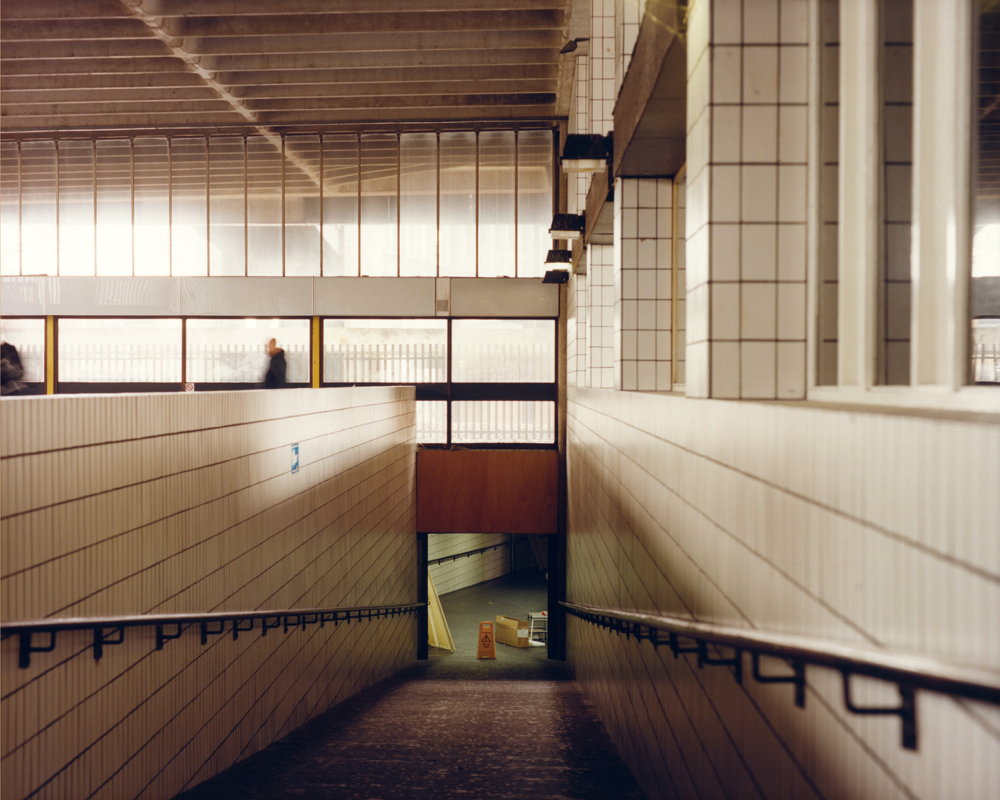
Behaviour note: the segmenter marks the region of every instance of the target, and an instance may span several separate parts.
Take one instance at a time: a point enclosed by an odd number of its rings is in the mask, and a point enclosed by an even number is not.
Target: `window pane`
[[[132,276],[133,233],[132,220],[132,159],[131,146],[129,140],[98,140],[97,145],[97,219],[96,236],[97,258],[97,274],[103,276]]]
[[[285,205],[285,276],[318,276],[320,272],[320,215],[319,211],[320,161],[320,138],[315,135],[296,135],[286,137],[284,163]]]
[[[988,11],[986,3],[980,4],[978,61],[976,65],[978,93],[974,101],[978,121],[978,139],[974,144],[976,159],[974,170],[975,184],[972,213],[973,230],[971,276],[971,344],[973,380],[978,383],[1000,384],[1000,106],[996,99],[1000,94],[1000,9],[994,3]]]
[[[456,443],[553,443],[555,439],[555,403],[548,401],[454,401],[452,405],[452,441]]]
[[[401,320],[369,319],[332,319],[324,321],[323,381],[330,383],[427,383],[444,382],[447,378],[446,352],[447,348],[447,321],[433,319]]]
[[[197,383],[233,383],[262,384],[267,367],[266,344],[275,337],[277,345],[285,351],[287,383],[308,384],[310,377],[309,343],[310,335],[310,320],[286,319],[190,319],[187,323],[187,381]]]
[[[57,275],[57,250],[56,199],[57,169],[55,144],[51,141],[25,142],[21,144],[22,238],[22,275]]]
[[[204,276],[208,274],[207,217],[207,144],[205,138],[179,138],[171,140],[172,210],[172,275],[177,276]]]
[[[244,140],[240,137],[210,137],[209,142],[209,165],[210,275],[215,276],[245,276],[245,229]]]
[[[487,131],[480,134],[479,151],[479,277],[515,277],[515,180],[514,133],[505,131]],[[546,224],[547,231],[551,219]]]
[[[437,136],[432,133],[414,134],[401,134],[400,142],[400,276],[437,276]]]
[[[500,382],[549,383],[555,381],[555,323],[551,320],[453,320],[453,352],[452,379],[456,382]]]
[[[416,439],[418,443],[445,443],[447,439],[447,403],[443,401],[416,401]]]
[[[0,142],[0,275],[18,275],[20,271],[20,247],[19,194],[19,158],[17,142]]]
[[[5,318],[0,321],[0,339],[16,347],[24,372],[22,383],[41,383],[45,381],[45,319],[13,319]]]
[[[94,173],[94,145],[89,141],[70,141],[59,142],[58,149],[59,179],[58,190],[59,274],[65,276],[95,276]]]
[[[322,140],[323,152],[323,193],[322,236],[323,240],[322,271],[324,276],[359,276],[358,180],[359,162],[358,138],[354,135],[325,135]]]
[[[398,141],[395,134],[373,134],[361,136],[361,205],[360,210],[361,232],[361,275],[366,276],[398,276],[397,241]]]
[[[444,277],[476,277],[476,138],[474,133],[454,133],[442,133],[440,139],[441,178],[440,176],[440,275]]]
[[[167,140],[158,138],[136,138],[134,150],[135,211],[135,276],[170,276],[170,219],[169,158]]]
[[[517,140],[518,155],[517,176],[518,205],[517,211],[518,252],[517,276],[522,278],[529,277],[543,277],[545,270],[544,261],[552,242],[549,232],[553,215],[553,190],[552,186],[553,152],[553,136],[551,131],[520,131]]]
[[[675,218],[673,228],[675,236],[675,272],[674,295],[676,306],[674,315],[673,358],[674,370],[673,383],[680,384],[685,383],[686,373],[686,213],[686,177],[682,177],[676,184]]]
[[[885,193],[884,222],[885,259],[881,270],[882,276],[878,382],[887,385],[906,385],[910,383],[911,222],[913,67],[913,0],[894,0],[880,5],[883,16],[882,85],[883,116],[882,135],[883,180]]]
[[[838,381],[838,294],[839,269],[838,265],[839,187],[839,28],[837,0],[823,0],[823,12],[821,16],[822,49],[820,66],[821,96],[821,114],[819,130],[821,166],[819,180],[820,208],[820,232],[818,308],[818,344],[816,363],[816,380],[818,385],[836,385]]]
[[[113,383],[124,382],[181,382],[181,321],[177,319],[105,319],[58,319],[58,357],[59,380],[66,382]]]
[[[282,157],[280,149],[280,140],[274,142],[263,136],[250,136],[247,140],[247,274],[253,276],[282,276]]]

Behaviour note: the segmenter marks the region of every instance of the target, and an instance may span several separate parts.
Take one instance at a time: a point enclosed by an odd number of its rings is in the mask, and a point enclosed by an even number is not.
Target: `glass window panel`
[[[416,442],[421,443],[445,443],[447,439],[447,403],[443,401],[416,401]]]
[[[476,273],[476,138],[474,132],[441,133],[440,145],[440,276],[445,277],[474,277]]]
[[[1000,6],[984,3],[979,5],[978,34],[978,62],[974,64],[977,91],[973,99],[978,125],[974,135],[973,148],[976,155],[974,167],[974,192],[972,206],[972,256],[970,285],[972,378],[976,383],[1000,384],[1000,104],[996,101],[1000,94]]]
[[[817,316],[818,344],[816,355],[816,385],[836,385],[838,380],[838,312],[839,258],[838,254],[839,200],[839,155],[838,151],[839,125],[839,2],[823,1],[823,12],[820,16],[822,52],[820,66],[820,94],[821,114],[818,134],[821,166],[819,176],[820,213],[818,275],[819,279]]]
[[[518,196],[517,217],[518,249],[517,277],[543,277],[545,270],[545,258],[553,242],[548,232],[553,218],[553,135],[551,131],[519,131],[517,141],[517,192]]]
[[[0,322],[0,339],[15,346],[24,371],[22,382],[29,383],[43,383],[45,379],[45,319],[18,319],[2,318]]]
[[[675,234],[675,244],[674,255],[675,271],[673,293],[676,305],[673,316],[674,324],[674,334],[672,338],[673,350],[673,383],[684,384],[686,377],[686,207],[686,175],[677,181],[675,196],[675,218],[673,224],[673,230]]]
[[[57,163],[55,143],[51,141],[22,142],[21,154],[22,227],[21,232],[22,262],[21,275],[56,275],[58,259],[57,218]]]
[[[20,271],[20,231],[19,208],[19,158],[17,142],[0,142],[0,275],[18,275]]]
[[[263,136],[250,136],[247,140],[247,274],[253,276],[282,276],[282,157],[279,138],[273,141]]]
[[[215,276],[245,276],[245,204],[244,141],[242,137],[210,137],[209,142],[209,195],[210,275]]]
[[[187,324],[187,381],[197,383],[231,383],[262,384],[269,362],[266,352],[266,345],[271,338],[275,338],[278,347],[284,350],[287,368],[286,381],[290,384],[308,384],[310,380],[310,321],[297,319],[188,319]]]
[[[437,276],[437,136],[432,133],[401,134],[400,146],[400,276]]]
[[[553,443],[555,439],[555,403],[548,401],[454,401],[452,405],[452,443]]]
[[[322,139],[323,154],[322,251],[322,271],[324,276],[359,276],[359,245],[358,206],[359,154],[358,137],[354,135],[325,135]]]
[[[129,140],[98,140],[96,154],[97,184],[96,210],[97,222],[96,230],[97,274],[104,276],[132,276],[133,246],[132,203],[132,159],[131,146]]]
[[[398,272],[397,240],[398,140],[396,134],[373,134],[361,136],[361,204],[360,209],[361,231],[361,275],[366,276],[396,276]]]
[[[910,383],[911,217],[913,69],[913,0],[893,0],[879,5],[882,18],[881,90],[882,98],[882,180],[884,189],[883,226],[884,253],[880,271],[880,303],[877,383],[889,385],[906,385]]]
[[[59,380],[66,382],[105,383],[138,382],[181,382],[181,321],[177,319],[125,319],[103,318],[99,319],[58,319],[58,357]]]
[[[93,276],[95,272],[94,171],[94,146],[91,141],[59,141],[58,148],[59,175],[58,192],[59,212],[58,221],[59,243],[59,274],[66,276]]]
[[[444,382],[447,378],[447,320],[429,319],[401,320],[375,319],[324,319],[323,381],[330,383],[425,383]]]
[[[208,246],[207,242],[208,220],[208,193],[207,144],[205,138],[179,138],[171,140],[172,215],[172,275],[177,276],[208,276]]]
[[[285,196],[285,276],[318,276],[320,272],[320,141],[319,135],[294,135],[285,137],[284,170]]]
[[[454,320],[452,336],[453,351],[452,380],[456,382],[495,382],[550,383],[555,380],[555,323],[551,320]]]
[[[515,277],[515,173],[514,132],[504,131],[487,131],[480,134],[479,145],[479,250],[478,277]]]
[[[135,230],[135,272],[135,276],[170,276],[170,166],[167,140],[163,138],[141,137],[134,140]]]

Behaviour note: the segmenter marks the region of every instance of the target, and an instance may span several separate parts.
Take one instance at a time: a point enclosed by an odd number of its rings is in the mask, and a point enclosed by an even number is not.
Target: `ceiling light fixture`
[[[567,173],[598,172],[606,168],[608,163],[611,159],[613,151],[613,139],[611,134],[606,136],[581,134],[569,134],[566,139],[560,161],[563,171]]]
[[[585,224],[584,216],[575,214],[556,214],[553,218],[549,231],[553,240],[573,240],[581,238],[584,230]]]

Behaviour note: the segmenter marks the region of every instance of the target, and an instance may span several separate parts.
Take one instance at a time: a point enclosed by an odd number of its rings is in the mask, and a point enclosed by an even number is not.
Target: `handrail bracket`
[[[760,671],[760,653],[752,650],[752,666],[754,679],[759,683],[793,683],[795,687],[795,705],[801,708],[805,708],[805,665],[803,661],[793,660],[788,662],[795,674],[788,676],[770,676],[762,675]]]
[[[24,669],[30,666],[31,653],[39,652],[50,652],[54,650],[56,645],[56,630],[49,630],[50,640],[49,645],[38,647],[32,645],[32,632],[28,631],[20,633],[19,641],[19,668]]]
[[[847,671],[842,671],[845,708],[852,713],[862,715],[897,715],[901,718],[902,728],[902,747],[906,749],[917,750],[917,742],[915,692],[912,686],[902,683],[897,684],[901,701],[898,707],[860,707],[855,705],[851,699],[850,686],[851,673]]]

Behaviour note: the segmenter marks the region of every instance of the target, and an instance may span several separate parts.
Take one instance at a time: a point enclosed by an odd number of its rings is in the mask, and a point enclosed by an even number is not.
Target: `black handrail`
[[[842,673],[845,707],[854,714],[898,714],[903,724],[902,745],[908,749],[916,749],[916,713],[913,690],[922,689],[1000,705],[1000,672],[975,668],[922,656],[890,653],[822,640],[700,622],[678,616],[625,611],[560,601],[568,613],[598,626],[659,645],[668,645],[676,658],[681,653],[697,653],[698,665],[730,665],[737,683],[742,683],[744,650],[751,653],[754,679],[763,683],[791,682],[796,688],[796,706],[805,707],[805,668],[807,664],[835,669]],[[851,701],[850,680],[851,675],[863,675],[898,684],[901,700],[899,707],[863,708]],[[760,673],[760,655],[772,656],[788,661],[794,672],[790,675],[765,676]],[[707,644],[733,648],[733,658],[723,659],[709,655]],[[694,641],[694,646],[682,646],[680,638]]]
[[[426,602],[378,606],[344,607],[218,612],[207,612],[196,614],[169,614],[104,617],[50,618],[4,622],[0,623],[0,639],[15,635],[20,637],[19,668],[30,667],[31,652],[50,652],[55,649],[57,632],[90,630],[94,633],[93,651],[95,660],[102,658],[104,646],[123,644],[125,628],[155,626],[157,637],[156,650],[162,650],[165,642],[179,638],[187,625],[200,625],[202,646],[207,644],[208,636],[224,634],[228,622],[235,641],[240,635],[254,629],[256,620],[260,620],[262,637],[267,635],[268,630],[282,627],[284,632],[316,623],[323,627],[328,622],[346,621],[387,617],[414,612],[426,606]],[[44,646],[33,646],[32,639],[35,634],[49,634],[49,643]],[[167,631],[167,626],[174,626],[172,631]]]
[[[449,561],[453,561],[459,558],[469,556],[480,554],[492,550],[496,550],[501,547],[510,545],[510,541],[505,541],[495,545],[488,546],[474,550],[434,559],[428,560],[428,565],[435,565]]]

